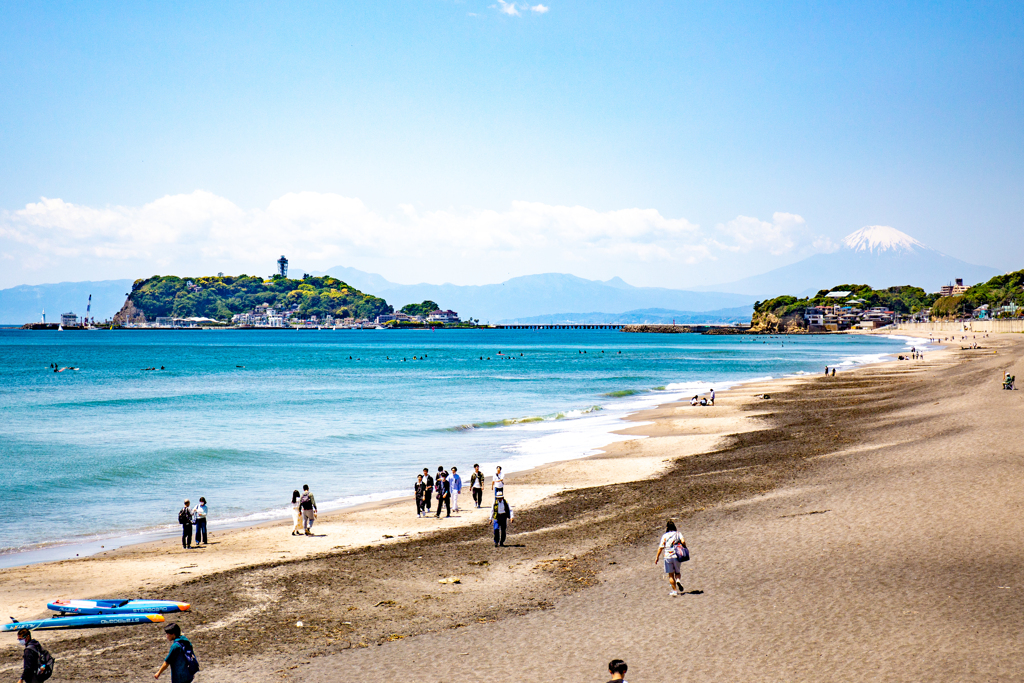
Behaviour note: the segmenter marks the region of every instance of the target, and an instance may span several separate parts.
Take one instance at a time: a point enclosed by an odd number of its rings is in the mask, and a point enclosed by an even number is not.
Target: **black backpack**
[[[308,492],[302,495],[300,499],[300,508],[304,510],[313,510],[313,504],[308,493]]]
[[[187,507],[181,509],[178,514],[178,523],[183,525],[186,524],[191,524],[192,520],[191,512]]]
[[[37,663],[36,667],[35,680],[40,682],[48,680],[52,676],[55,664],[55,660],[49,652],[42,648],[38,641],[34,641],[28,646],[37,652]]]
[[[197,673],[200,669],[199,664],[191,643],[186,644],[182,642],[182,654],[185,660],[189,673],[193,675]]]

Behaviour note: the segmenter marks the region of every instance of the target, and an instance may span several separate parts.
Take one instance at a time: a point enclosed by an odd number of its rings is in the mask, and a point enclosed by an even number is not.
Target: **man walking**
[[[435,485],[437,500],[437,507],[436,518],[440,518],[442,507],[443,505],[447,511],[446,518],[451,517],[450,494],[450,486],[445,472],[441,471],[435,481]]]
[[[484,480],[484,476],[480,470],[479,464],[474,464],[474,471],[471,477],[470,484],[473,498],[476,508],[481,508],[482,504],[482,497]]]
[[[183,549],[191,549],[192,545],[193,526],[192,522],[193,518],[189,499],[184,499],[184,507],[178,512],[178,522],[182,527],[182,543]]]
[[[199,669],[199,665],[190,641],[182,635],[180,627],[174,623],[169,623],[164,627],[165,637],[171,644],[168,654],[154,676],[157,680],[169,667],[171,671],[171,683],[192,683],[195,679],[195,675]]]
[[[195,520],[195,541],[196,545],[201,543],[205,545],[208,543],[207,528],[207,505],[205,497],[200,497],[199,503],[192,512]]]
[[[311,530],[316,519],[317,513],[315,498],[309,490],[309,485],[303,485],[303,492],[300,501],[300,507],[303,518],[304,534],[308,536],[312,536]]]
[[[19,644],[24,647],[23,656],[23,669],[19,683],[35,683],[39,680],[46,680],[39,678],[41,668],[47,667],[52,674],[53,659],[42,647],[39,642],[32,638],[29,629],[18,629],[17,635]]]
[[[495,500],[491,517],[494,535],[494,543],[495,547],[504,547],[506,538],[507,528],[507,523],[514,518],[512,509],[503,496],[503,489],[495,489]]]
[[[454,512],[460,512],[459,503],[459,494],[461,493],[462,485],[462,481],[457,472],[457,467],[453,466],[451,469],[452,476],[450,482],[452,505]]]
[[[425,514],[429,514],[431,511],[431,500],[434,494],[434,489],[435,483],[429,472],[428,468],[423,468],[423,478],[426,489],[426,493],[424,498],[425,510]]]

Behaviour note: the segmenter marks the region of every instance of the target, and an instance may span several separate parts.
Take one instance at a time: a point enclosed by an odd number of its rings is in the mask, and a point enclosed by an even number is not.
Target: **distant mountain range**
[[[933,293],[957,278],[963,278],[967,285],[983,282],[1002,272],[997,269],[968,263],[928,247],[905,233],[888,226],[868,226],[848,235],[836,252],[814,255],[796,263],[729,283],[695,288],[726,292],[750,294],[761,300],[785,294],[804,296],[838,283],[867,284],[876,289],[899,285],[915,285]]]
[[[876,289],[897,285],[916,285],[932,293],[958,277],[970,285],[1000,274],[997,269],[970,264],[937,251],[891,227],[870,225],[847,236],[835,253],[815,255],[791,265],[733,282],[685,290],[633,286],[616,277],[606,281],[589,280],[572,275],[552,273],[516,277],[502,283],[486,285],[422,284],[407,285],[391,282],[380,275],[342,266],[314,273],[334,276],[362,291],[383,298],[399,310],[403,305],[430,300],[467,318],[472,317],[484,322],[517,321],[524,322],[671,322],[727,322],[744,310],[743,317],[748,317],[751,303],[784,294],[803,296],[840,283],[867,284]],[[39,320],[44,308],[50,320],[68,310],[84,316],[88,294],[93,294],[93,315],[97,320],[111,317],[120,309],[131,286],[131,279],[13,287],[0,292],[0,324],[18,324]]]
[[[346,267],[335,267],[321,273],[336,277],[359,289],[384,298],[398,309],[405,304],[431,300],[466,317],[476,318],[483,322],[522,320],[539,316],[588,316],[623,313],[658,308],[688,314],[747,306],[753,303],[756,297],[734,293],[704,292],[648,287],[633,287],[618,277],[605,281],[590,280],[567,274],[551,273],[516,277],[502,283],[486,285],[423,284],[405,285],[389,282],[381,276]],[[565,311],[591,311],[600,313],[558,313]]]
[[[133,280],[108,280],[104,281],[70,282],[36,285],[22,285],[0,291],[0,324],[20,324],[39,321],[45,309],[48,322],[59,322],[61,313],[74,312],[80,317],[85,316],[89,294],[93,297],[91,315],[98,321],[112,318],[123,305],[133,284]]]

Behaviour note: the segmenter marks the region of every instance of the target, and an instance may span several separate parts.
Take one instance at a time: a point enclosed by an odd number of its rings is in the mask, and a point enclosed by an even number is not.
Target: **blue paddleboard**
[[[107,627],[137,624],[145,624],[163,622],[164,616],[157,614],[108,614],[98,615],[59,616],[43,619],[5,624],[1,629],[6,632],[15,631],[23,628],[31,630],[46,630]]]
[[[92,600],[68,600],[62,599],[49,602],[46,608],[62,614],[95,615],[104,614],[157,614],[189,611],[191,604],[174,601],[151,600],[108,599]]]

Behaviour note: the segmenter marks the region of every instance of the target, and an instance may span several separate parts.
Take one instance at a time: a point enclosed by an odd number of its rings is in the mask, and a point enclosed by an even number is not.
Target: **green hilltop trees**
[[[922,288],[910,286],[896,286],[880,290],[874,290],[868,285],[845,284],[819,291],[812,297],[799,298],[792,296],[782,296],[755,303],[754,307],[755,313],[771,313],[780,318],[796,312],[801,312],[808,307],[821,306],[830,306],[853,299],[861,299],[863,303],[857,306],[864,309],[875,307],[885,307],[903,314],[912,314],[930,306],[938,299],[938,294],[928,294]],[[841,300],[825,297],[830,291],[848,291],[852,293]]]
[[[953,318],[971,315],[976,308],[986,304],[997,317],[1009,317],[1020,316],[1024,311],[1024,269],[997,276],[984,283],[980,283],[971,287],[962,295],[938,299],[932,310],[933,317],[944,317]],[[1020,309],[1014,312],[997,312],[1001,308],[1014,303]]]
[[[432,312],[440,309],[437,303],[429,300],[424,300],[422,303],[418,304],[413,303],[403,306],[400,312],[410,316],[421,316],[425,318]]]
[[[314,315],[321,320],[330,314],[336,318],[363,318],[372,319],[379,315],[393,312],[393,308],[383,299],[362,292],[333,277],[309,277],[299,280],[276,276],[269,281],[255,276],[241,275],[216,277],[182,278],[175,276],[156,276],[135,282],[128,300],[150,320],[159,317],[207,317],[227,322],[234,314],[247,312],[264,303],[277,310],[291,310],[297,307],[299,317],[308,318]]]

